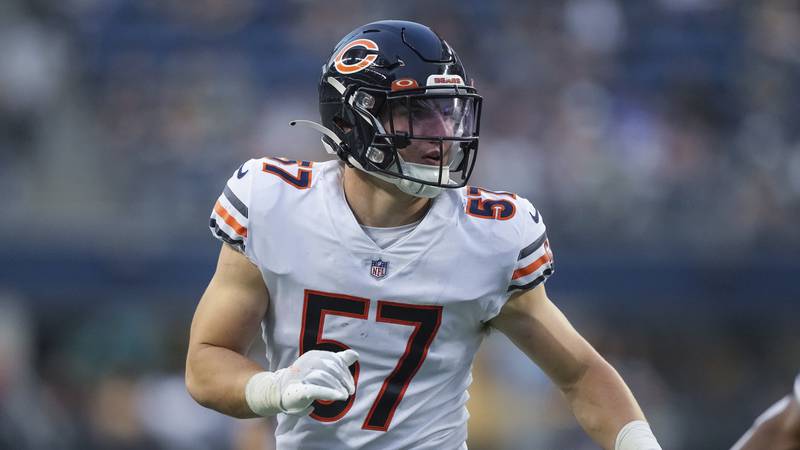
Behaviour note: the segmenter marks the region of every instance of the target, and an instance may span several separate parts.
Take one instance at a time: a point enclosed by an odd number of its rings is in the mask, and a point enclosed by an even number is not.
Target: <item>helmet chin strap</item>
[[[439,195],[443,190],[443,188],[424,184],[406,179],[399,178],[395,178],[396,184],[401,191],[414,196],[425,198],[433,198]],[[402,167],[405,169],[408,176],[419,179],[432,182],[439,182],[440,170],[439,166],[435,166],[404,162],[401,161]],[[441,178],[443,183],[448,183],[450,179],[449,165],[441,167]]]
[[[441,187],[433,186],[402,178],[388,175],[380,172],[366,170],[352,156],[348,159],[353,166],[375,177],[394,185],[403,192],[416,197],[425,198],[433,198],[439,195],[443,190]],[[434,166],[404,162],[398,155],[399,162],[405,170],[406,174],[414,178],[432,182],[438,182],[440,170],[438,166]],[[450,165],[442,167],[442,182],[447,183],[450,178]]]

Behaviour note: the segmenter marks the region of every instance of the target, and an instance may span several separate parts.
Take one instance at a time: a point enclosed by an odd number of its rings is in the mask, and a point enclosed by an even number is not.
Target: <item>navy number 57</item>
[[[409,338],[404,352],[394,369],[386,378],[361,427],[369,430],[388,431],[393,415],[410,383],[424,361],[428,351],[441,323],[442,307],[437,305],[420,305],[399,303],[382,300],[378,301],[376,321],[410,326],[414,328]],[[303,317],[300,339],[300,354],[313,350],[342,351],[350,348],[345,344],[334,340],[322,338],[325,317],[330,314],[368,320],[370,299],[337,294],[306,290],[305,295]],[[354,402],[357,392],[346,400],[330,402],[316,401],[310,417],[323,422],[330,422],[338,420],[346,414]],[[350,368],[357,386],[360,365],[357,361]]]

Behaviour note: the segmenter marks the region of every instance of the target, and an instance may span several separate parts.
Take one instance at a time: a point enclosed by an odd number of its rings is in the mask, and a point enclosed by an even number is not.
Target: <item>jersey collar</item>
[[[396,272],[404,266],[420,257],[436,242],[443,237],[446,230],[453,225],[457,218],[456,207],[458,200],[455,193],[447,190],[432,200],[433,203],[417,227],[409,234],[385,249],[381,249],[368,237],[357,220],[346,200],[342,183],[343,163],[330,165],[323,173],[320,182],[324,183],[327,212],[342,246],[356,257],[370,260],[382,258],[392,260],[395,269],[390,272]]]

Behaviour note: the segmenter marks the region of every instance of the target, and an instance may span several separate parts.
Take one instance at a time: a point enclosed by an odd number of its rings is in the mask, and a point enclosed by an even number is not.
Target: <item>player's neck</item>
[[[400,191],[396,186],[351,167],[345,167],[343,178],[343,185],[346,199],[357,220],[361,225],[376,227],[392,227],[404,225],[418,221],[425,215],[431,203],[430,199],[411,196]]]

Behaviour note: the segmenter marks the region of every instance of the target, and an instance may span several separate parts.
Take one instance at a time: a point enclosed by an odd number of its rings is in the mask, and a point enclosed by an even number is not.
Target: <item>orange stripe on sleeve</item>
[[[247,228],[238,223],[235,218],[230,215],[220,203],[218,199],[214,207],[214,211],[225,221],[225,223],[232,227],[235,232],[243,237],[247,237]]]
[[[513,272],[512,280],[518,279],[528,275],[534,272],[540,268],[543,264],[550,262],[550,256],[546,253],[526,267],[517,270]]]

